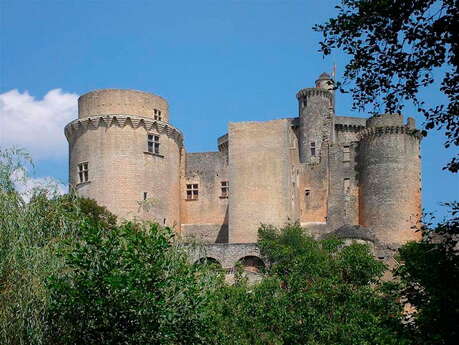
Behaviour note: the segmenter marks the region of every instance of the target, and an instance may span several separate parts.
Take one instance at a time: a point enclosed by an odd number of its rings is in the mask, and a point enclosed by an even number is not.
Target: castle
[[[402,115],[386,114],[365,118],[337,116],[334,109],[335,101],[331,77],[324,72],[316,82],[315,87],[302,89],[297,94],[299,113],[297,117],[261,122],[230,123],[228,133],[218,138],[218,152],[186,153],[182,132],[170,124],[167,100],[156,95],[132,90],[110,89],[91,91],[78,99],[78,118],[64,128],[69,144],[69,182],[79,195],[92,198],[120,217],[149,219],[174,228],[184,239],[195,237],[207,242],[211,251],[221,252],[236,247],[256,258],[257,231],[261,223],[281,226],[287,223],[298,222],[317,238],[333,232],[344,238],[372,243],[378,257],[384,259],[400,245],[419,236],[413,229],[420,221],[421,207],[420,154],[419,148],[421,136],[412,117],[404,125]]]

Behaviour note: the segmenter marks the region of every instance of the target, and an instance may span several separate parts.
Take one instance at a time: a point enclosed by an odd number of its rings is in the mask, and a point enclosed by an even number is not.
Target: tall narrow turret
[[[316,87],[303,89],[297,93],[297,97],[299,104],[299,154],[301,163],[315,163],[320,161],[320,155],[323,143],[333,141],[334,133],[334,125],[333,94],[331,90],[333,86],[332,80],[328,74],[323,73],[316,82]]]

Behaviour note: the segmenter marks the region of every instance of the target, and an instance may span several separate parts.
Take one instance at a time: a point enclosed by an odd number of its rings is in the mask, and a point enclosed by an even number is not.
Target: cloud
[[[34,159],[56,159],[65,158],[67,154],[67,143],[64,133],[64,127],[67,123],[76,118],[77,110],[77,103],[78,95],[64,92],[60,89],[54,89],[49,91],[41,100],[37,100],[26,91],[22,93],[14,89],[0,95],[0,146],[5,147],[9,147],[14,146],[23,148],[30,153]]]
[[[50,198],[67,193],[68,187],[51,177],[43,177],[35,178],[28,176],[25,170],[21,168],[15,170],[12,174],[11,178],[14,183],[16,189],[22,197],[24,201],[29,202],[31,198],[35,191],[39,190],[46,191],[47,196]]]

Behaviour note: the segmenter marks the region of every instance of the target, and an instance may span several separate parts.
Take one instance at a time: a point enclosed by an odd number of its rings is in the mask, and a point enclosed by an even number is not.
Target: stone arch
[[[219,268],[222,268],[222,266],[220,262],[216,259],[212,257],[206,256],[208,257],[202,257],[195,261],[194,264],[195,265],[212,265]]]
[[[249,255],[241,258],[237,261],[236,265],[241,264],[245,271],[251,272],[254,273],[259,273],[265,268],[265,264],[263,260],[259,257],[254,255]]]

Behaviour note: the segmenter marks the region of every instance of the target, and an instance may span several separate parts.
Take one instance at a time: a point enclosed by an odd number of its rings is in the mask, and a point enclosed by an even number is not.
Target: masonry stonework
[[[335,115],[334,105],[333,80],[324,72],[313,87],[300,90],[297,95],[299,110],[298,116],[265,122],[230,123],[228,133],[218,138],[218,152],[189,153],[184,149],[182,133],[169,123],[168,102],[161,97],[140,91],[111,89],[92,91],[80,97],[78,118],[67,125],[65,131],[69,144],[69,185],[80,195],[94,199],[122,218],[151,220],[173,227],[184,241],[198,240],[208,243],[207,254],[192,254],[214,259],[227,269],[237,262],[254,267],[263,262],[256,246],[258,228],[262,223],[280,226],[297,221],[316,238],[333,234],[346,240],[369,242],[379,258],[386,259],[402,244],[419,236],[415,231],[421,217],[421,169],[419,148],[421,136],[411,117],[405,125],[400,114],[382,114],[368,119]]]

